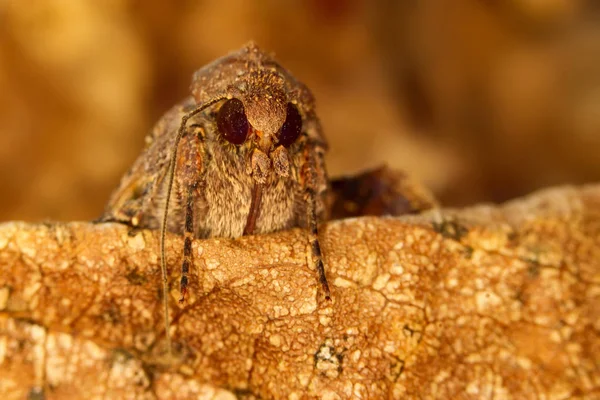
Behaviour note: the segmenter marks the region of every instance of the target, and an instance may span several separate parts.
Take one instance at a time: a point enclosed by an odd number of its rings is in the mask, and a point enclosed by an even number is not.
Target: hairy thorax
[[[198,189],[199,203],[204,205],[205,210],[198,210],[195,220],[196,232],[197,237],[237,237],[242,236],[250,210],[252,198],[253,179],[247,172],[250,149],[246,147],[236,148],[230,145],[211,141],[207,141],[206,151],[204,159],[204,180],[211,185],[201,184]],[[271,173],[264,187],[262,197],[262,206],[267,212],[259,213],[256,225],[256,233],[265,233],[288,228],[297,225],[297,213],[294,208],[294,203],[299,203],[300,187],[295,179],[283,179]],[[297,171],[293,170],[292,175],[298,176]]]

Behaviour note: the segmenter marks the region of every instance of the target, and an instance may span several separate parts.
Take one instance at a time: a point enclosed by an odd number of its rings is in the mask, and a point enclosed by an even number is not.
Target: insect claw
[[[185,299],[187,292],[187,288],[181,288],[181,298],[179,299],[179,303],[181,304],[185,303]]]

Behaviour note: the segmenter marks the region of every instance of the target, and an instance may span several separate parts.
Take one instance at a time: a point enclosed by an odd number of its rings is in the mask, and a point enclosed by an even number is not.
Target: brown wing
[[[436,207],[437,203],[434,197],[429,191],[403,172],[393,170],[386,166],[382,166],[354,176],[340,177],[331,181],[331,190],[329,199],[332,203],[331,212],[331,220],[369,215],[379,216],[390,215],[395,216],[418,213]]]
[[[165,113],[153,129],[151,134],[147,139],[147,146],[127,173],[122,178],[119,186],[112,194],[103,214],[99,220],[103,222],[114,221],[146,229],[160,229],[164,204],[166,177],[172,149],[183,115],[196,106],[191,96]],[[178,204],[174,200],[172,209],[174,215],[170,215],[169,220],[177,220]]]

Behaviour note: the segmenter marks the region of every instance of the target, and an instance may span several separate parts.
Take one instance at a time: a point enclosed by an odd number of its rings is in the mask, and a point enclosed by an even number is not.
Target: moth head
[[[234,145],[241,145],[251,138],[255,141],[256,146],[267,153],[274,147],[281,146],[288,148],[297,141],[302,131],[303,120],[297,106],[292,102],[287,102],[279,104],[271,110],[265,105],[268,101],[251,102],[248,107],[240,98],[234,97],[225,101],[218,110],[216,119],[218,131],[222,138]],[[266,107],[262,108],[257,103]]]
[[[289,173],[289,161],[288,148],[296,142],[302,133],[303,120],[297,106],[282,95],[271,92],[254,93],[250,96],[233,97],[224,101],[217,113],[216,122],[218,131],[222,138],[234,145],[244,145],[250,140],[252,149],[249,160],[253,177],[258,183],[264,183],[272,170],[281,177],[286,177]]]
[[[265,175],[274,170],[277,175],[286,176],[289,168],[288,153],[304,132],[312,141],[325,144],[318,128],[318,122],[314,114],[314,100],[309,90],[282,67],[268,54],[262,51],[252,42],[241,49],[222,58],[196,72],[192,84],[192,93],[198,105],[210,103],[217,99],[220,106],[216,111],[216,122],[218,133],[223,140],[233,145],[251,149],[249,157],[252,165],[252,175],[257,181],[261,181]]]

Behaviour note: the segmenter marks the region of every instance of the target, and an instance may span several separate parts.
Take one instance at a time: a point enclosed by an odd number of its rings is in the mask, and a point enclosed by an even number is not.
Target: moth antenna
[[[163,217],[161,228],[160,246],[161,260],[161,270],[163,283],[162,288],[164,312],[165,324],[165,336],[167,344],[169,362],[172,362],[172,347],[171,338],[169,330],[170,326],[168,302],[168,281],[165,248],[165,243],[169,205],[174,178],[178,147],[180,140],[185,132],[186,126],[188,120],[208,107],[225,98],[226,97],[218,97],[207,102],[195,109],[189,112],[182,117],[181,121],[173,147],[168,168],[168,184]]]

